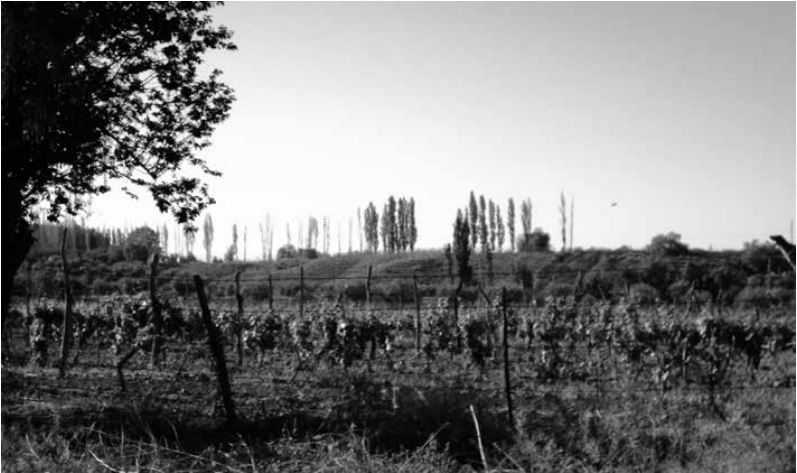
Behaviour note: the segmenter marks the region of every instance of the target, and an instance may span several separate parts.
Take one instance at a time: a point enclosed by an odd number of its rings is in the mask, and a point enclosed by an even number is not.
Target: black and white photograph
[[[793,1],[52,1],[1,2],[2,278],[0,472],[121,473],[793,472],[797,470],[795,310],[795,221],[797,205],[797,4]]]

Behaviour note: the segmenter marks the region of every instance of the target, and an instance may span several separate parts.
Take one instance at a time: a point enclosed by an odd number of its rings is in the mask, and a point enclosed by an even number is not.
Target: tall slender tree
[[[496,237],[497,227],[496,218],[495,203],[490,198],[489,200],[488,206],[489,210],[489,237],[490,247],[494,252],[496,245]]]
[[[475,249],[477,245],[479,237],[478,217],[479,213],[479,208],[473,191],[471,191],[468,208],[466,212],[466,216],[469,217],[469,223],[470,227],[469,231],[471,240],[471,247]]]
[[[465,284],[470,282],[472,271],[469,261],[471,250],[469,242],[470,234],[469,222],[463,215],[462,210],[458,209],[456,219],[454,225],[452,248],[457,264],[458,273],[460,278],[460,283]]]
[[[207,263],[212,263],[212,248],[214,236],[214,231],[212,218],[209,212],[205,218],[203,226],[203,230],[204,238],[203,243],[205,248],[206,258]]]
[[[414,251],[415,246],[417,242],[418,235],[415,216],[415,203],[414,198],[411,197],[408,205],[409,235],[409,243],[410,251]]]
[[[496,218],[497,232],[496,230],[498,245],[498,250],[501,251],[505,240],[505,229],[503,220],[501,214],[500,208],[498,204],[496,204]]]
[[[523,232],[523,236],[528,235],[532,233],[532,210],[533,212],[532,204],[530,199],[525,199],[521,204],[521,223]]]
[[[481,243],[482,248],[482,252],[486,254],[489,247],[489,236],[487,220],[487,211],[486,200],[482,194],[479,199],[478,227],[479,229],[479,239]]]
[[[509,198],[508,202],[507,213],[507,226],[509,235],[511,251],[514,253],[516,244],[515,239],[515,205],[513,199]]]
[[[398,251],[405,251],[408,246],[408,236],[406,208],[405,199],[402,197],[398,199],[397,222],[397,239],[396,246]]]

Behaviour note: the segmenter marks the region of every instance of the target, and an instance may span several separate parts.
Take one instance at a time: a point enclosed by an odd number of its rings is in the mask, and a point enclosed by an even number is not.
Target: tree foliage
[[[515,250],[515,209],[514,200],[511,198],[509,198],[507,210],[507,222],[506,222],[509,235],[509,239],[511,247],[511,251],[514,252]]]
[[[653,237],[647,249],[655,254],[670,256],[679,256],[688,254],[688,246],[681,242],[681,235],[674,232],[670,232],[666,234],[660,234]]]
[[[212,200],[202,180],[181,174],[187,164],[206,174],[217,175],[195,152],[209,145],[209,138],[217,125],[228,117],[234,92],[220,80],[220,70],[201,77],[198,69],[207,50],[234,49],[228,29],[214,25],[209,13],[210,2],[7,2],[2,4],[2,146],[3,256],[11,256],[3,264],[3,295],[7,294],[14,277],[32,243],[31,224],[39,213],[56,222],[63,214],[76,215],[88,196],[110,191],[108,180],[122,182],[123,190],[134,196],[129,184],[149,192],[160,212],[170,212],[181,225],[191,223]],[[8,299],[3,296],[3,314],[7,313]]]
[[[469,223],[467,219],[463,217],[462,211],[458,210],[456,219],[454,225],[453,239],[452,246],[454,257],[457,263],[457,268],[461,283],[468,283],[472,275],[472,269],[469,262],[471,247],[469,246],[470,236],[470,232]]]

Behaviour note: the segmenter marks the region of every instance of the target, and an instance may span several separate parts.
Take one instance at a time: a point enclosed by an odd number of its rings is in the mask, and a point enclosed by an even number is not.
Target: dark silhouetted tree
[[[219,81],[220,72],[214,69],[207,78],[199,74],[199,67],[207,50],[234,49],[227,29],[215,26],[207,11],[212,4],[201,2],[17,2],[2,4],[2,195],[3,207],[2,272],[3,318],[7,312],[13,279],[32,243],[31,225],[40,211],[53,222],[65,215],[76,215],[88,196],[111,190],[106,179],[122,182],[122,189],[132,195],[129,184],[149,192],[160,212],[170,212],[180,224],[190,224],[213,200],[199,178],[180,175],[185,165],[191,165],[208,174],[216,175],[195,152],[207,146],[214,128],[227,117],[234,97],[231,89]]]
[[[466,211],[466,217],[469,221],[470,229],[471,247],[475,249],[477,245],[479,232],[478,221],[479,209],[478,204],[473,191],[471,190],[468,209]]]
[[[539,228],[536,228],[533,232],[524,234],[523,236],[519,237],[518,246],[518,251],[523,252],[548,251],[550,250],[550,235]]]
[[[488,204],[489,214],[489,237],[490,248],[493,252],[496,247],[497,229],[496,214],[495,203],[490,199]]]
[[[409,243],[410,251],[414,251],[415,246],[417,242],[418,235],[415,216],[415,203],[414,198],[411,197],[408,204],[408,217],[409,239]]]
[[[501,213],[500,208],[496,203],[496,216],[497,232],[498,250],[502,252],[502,248],[505,241],[505,229],[503,219]]]
[[[454,225],[452,248],[457,264],[458,274],[460,278],[461,284],[466,284],[470,282],[472,275],[472,270],[469,261],[471,250],[469,242],[470,236],[469,222],[464,218],[461,210],[458,210],[456,219]]]
[[[522,231],[523,235],[530,234],[532,226],[532,210],[533,212],[532,204],[530,199],[525,199],[521,204],[521,219]]]
[[[514,252],[515,250],[515,207],[513,199],[509,197],[507,212],[507,227],[509,235],[509,239],[511,247],[511,251]]]
[[[485,255],[489,246],[489,236],[487,220],[487,215],[486,200],[482,194],[479,199],[478,220],[479,239],[481,243],[482,251]]]

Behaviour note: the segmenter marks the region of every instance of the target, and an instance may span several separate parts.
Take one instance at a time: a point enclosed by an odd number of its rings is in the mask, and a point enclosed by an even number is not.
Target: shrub
[[[292,259],[297,259],[298,253],[295,247],[291,244],[287,244],[278,249],[277,256],[277,260]]]
[[[688,246],[681,242],[681,235],[671,231],[670,233],[657,235],[653,237],[647,249],[654,254],[668,256],[680,256],[688,254]]]
[[[645,283],[638,283],[631,286],[629,290],[631,299],[638,304],[651,304],[655,303],[659,297],[659,293],[657,289],[650,285]]]
[[[517,244],[518,251],[523,252],[548,251],[550,250],[550,235],[538,228],[531,233],[525,234],[519,237]]]

